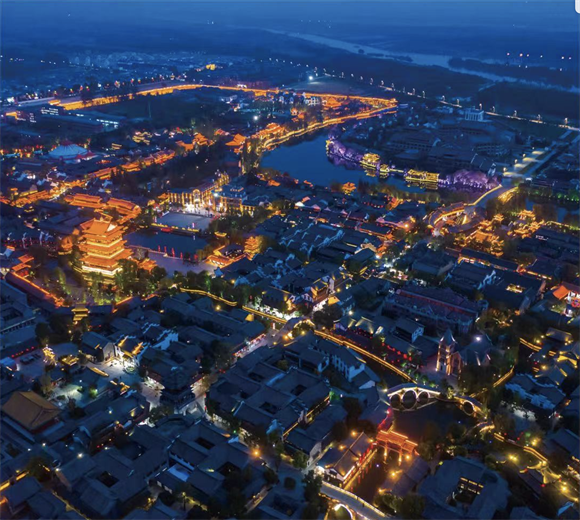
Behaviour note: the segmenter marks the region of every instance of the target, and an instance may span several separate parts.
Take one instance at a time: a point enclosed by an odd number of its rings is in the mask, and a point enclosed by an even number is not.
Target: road
[[[315,334],[334,343],[347,347],[372,360],[400,376],[405,380],[411,382],[415,382],[413,378],[390,363],[380,357],[373,354],[345,338],[340,338],[332,334],[316,330]],[[209,297],[216,301],[220,302],[232,307],[236,306],[237,304],[205,291],[197,289],[189,289],[181,287],[180,290],[186,292]],[[248,312],[273,321],[280,324],[286,324],[288,320],[263,312],[248,306],[242,306],[242,309]]]
[[[387,515],[375,507],[349,491],[339,488],[327,482],[323,481],[321,489],[321,494],[333,499],[347,506],[356,512],[360,516],[369,520],[383,520],[388,517]]]
[[[206,84],[182,83],[157,83],[143,86],[139,88],[135,95],[139,96],[144,95],[163,95],[170,94],[175,90],[193,90],[203,88],[211,88],[221,90],[237,92],[248,92],[260,96],[279,93],[286,89],[259,89],[243,87]],[[112,96],[99,96],[85,103],[78,96],[69,98],[62,100],[52,100],[51,104],[63,107],[67,110],[78,110],[108,104],[119,102],[119,95]],[[332,98],[336,100],[355,100],[382,107],[382,109],[391,108],[396,106],[396,101],[392,99],[381,98],[368,96],[346,95],[322,93],[311,93],[305,92],[305,96],[313,96],[325,99]]]
[[[562,149],[558,147],[553,150],[548,152],[548,150],[535,150],[520,161],[516,162],[513,168],[508,169],[503,175],[504,177],[504,184],[507,179],[532,177],[532,175],[558,153],[561,153]]]
[[[495,198],[499,197],[507,192],[512,189],[511,183],[505,183],[507,184],[498,186],[487,192],[480,197],[474,202],[467,206],[472,206],[476,207],[485,208],[488,201]]]

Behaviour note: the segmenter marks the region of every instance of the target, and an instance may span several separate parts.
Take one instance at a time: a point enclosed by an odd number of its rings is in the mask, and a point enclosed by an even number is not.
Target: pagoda
[[[113,223],[111,217],[100,217],[87,222],[81,225],[80,231],[79,248],[81,252],[81,272],[86,275],[90,273],[101,273],[105,279],[112,279],[120,269],[119,261],[130,258],[132,253],[131,250],[125,247],[125,241],[123,238],[123,228],[117,224]]]

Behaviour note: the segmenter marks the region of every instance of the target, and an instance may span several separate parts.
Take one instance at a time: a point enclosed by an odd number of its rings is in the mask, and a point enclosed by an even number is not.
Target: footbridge
[[[428,226],[434,229],[443,226],[448,218],[463,214],[469,215],[473,213],[476,208],[484,209],[488,201],[497,198],[506,203],[513,195],[518,188],[508,185],[498,185],[481,195],[478,199],[471,203],[467,204],[461,202],[448,205],[440,208],[431,213],[427,219]]]
[[[392,406],[396,408],[401,408],[409,410],[420,408],[430,403],[434,399],[441,397],[441,391],[427,386],[414,383],[405,383],[395,386],[388,390],[386,394]]]
[[[357,513],[361,518],[371,520],[382,520],[389,517],[387,515],[369,503],[359,497],[353,493],[333,485],[323,480],[321,490],[321,494],[333,499],[342,504],[346,505]]]
[[[482,404],[472,396],[454,396],[450,401],[445,397],[443,392],[439,389],[415,383],[405,383],[393,387],[386,391],[386,395],[392,407],[403,410],[417,410],[432,403],[433,400],[443,400],[451,402],[461,407],[464,412],[469,415],[485,415]]]

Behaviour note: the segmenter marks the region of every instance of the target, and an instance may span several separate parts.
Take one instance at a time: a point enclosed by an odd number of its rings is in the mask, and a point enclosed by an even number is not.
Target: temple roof
[[[29,431],[33,431],[56,418],[61,412],[60,408],[50,402],[34,392],[15,392],[2,407],[2,411]]]

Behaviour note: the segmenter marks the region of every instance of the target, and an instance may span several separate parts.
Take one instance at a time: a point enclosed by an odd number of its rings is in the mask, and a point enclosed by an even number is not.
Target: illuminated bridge
[[[388,390],[386,394],[389,399],[392,406],[396,408],[409,409],[418,409],[430,403],[434,399],[441,397],[441,391],[430,387],[414,383],[405,383],[395,386]]]
[[[388,389],[386,394],[392,406],[403,411],[408,410],[417,410],[432,403],[435,399],[445,399],[442,390],[415,383],[404,383]],[[455,396],[451,402],[461,407],[464,412],[469,415],[484,415],[483,409],[481,404],[478,400],[471,396]]]

